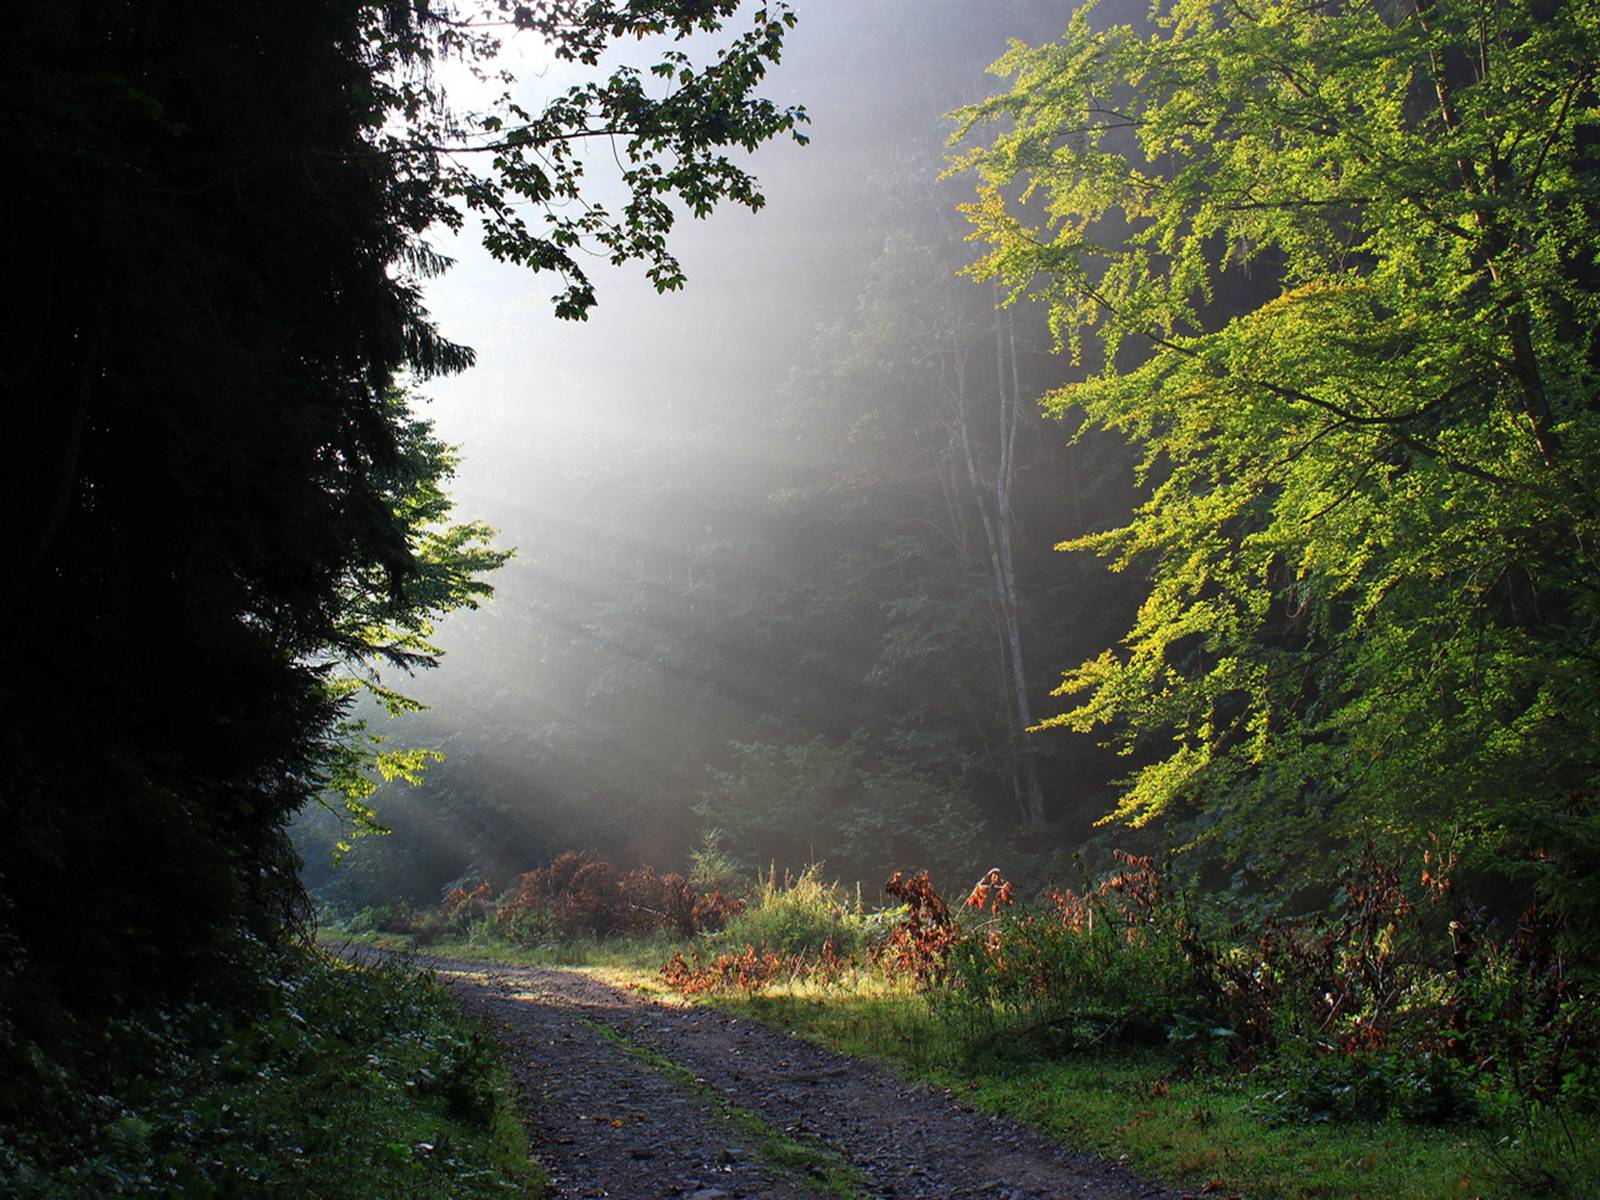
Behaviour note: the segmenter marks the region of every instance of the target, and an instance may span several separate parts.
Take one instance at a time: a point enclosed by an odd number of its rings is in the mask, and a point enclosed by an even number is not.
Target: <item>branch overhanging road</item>
[[[705,1007],[661,1003],[599,980],[581,969],[509,966],[414,956],[415,966],[434,971],[466,1011],[497,1037],[525,1102],[524,1115],[556,1196],[564,1200],[610,1197],[620,1200],[799,1200],[821,1196],[855,1200],[1175,1200],[1177,1193],[1139,1179],[1116,1164],[1053,1143],[1025,1126],[977,1112],[946,1093],[903,1081],[876,1064],[838,1054],[767,1026]],[[346,952],[360,960],[377,954],[352,948]]]

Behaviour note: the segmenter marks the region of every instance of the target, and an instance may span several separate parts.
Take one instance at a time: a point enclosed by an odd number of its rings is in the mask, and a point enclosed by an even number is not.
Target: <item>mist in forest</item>
[[[1252,6],[1196,0],[298,0],[287,5],[124,2],[19,7],[0,54],[0,225],[7,397],[0,412],[0,976],[0,1195],[63,1197],[897,1194],[1596,1197],[1600,1134],[1600,0],[1469,0]]]
[[[1027,303],[1001,308],[992,289],[959,276],[974,255],[958,205],[972,196],[971,178],[946,178],[950,111],[994,90],[985,69],[1013,37],[1038,42],[1057,36],[1069,12],[1059,4],[882,1],[807,5],[766,94],[808,107],[810,145],[769,144],[752,157],[767,203],[759,213],[726,209],[677,230],[687,289],[659,295],[638,272],[595,263],[600,305],[584,323],[551,316],[552,280],[489,260],[470,230],[434,244],[457,262],[426,291],[442,331],[478,352],[474,370],[419,388],[438,435],[462,451],[453,491],[459,516],[489,522],[516,557],[493,577],[493,602],[443,623],[441,669],[384,679],[430,707],[398,720],[368,717],[392,743],[442,751],[420,785],[387,783],[373,802],[396,836],[360,839],[341,867],[327,864],[341,818],[313,807],[296,828],[309,884],[349,908],[400,894],[422,902],[461,878],[506,879],[570,847],[670,868],[709,836],[746,869],[795,868],[815,860],[874,889],[891,868],[928,869],[951,883],[1002,855],[1021,874],[1057,872],[1107,808],[1118,763],[1086,739],[1023,732],[1049,711],[1060,671],[1109,644],[1137,598],[1093,560],[1054,553],[1056,542],[1127,516],[1131,460],[1114,439],[1084,439],[1038,414],[1037,397],[1071,372]],[[530,89],[560,83],[557,68],[523,59]]]

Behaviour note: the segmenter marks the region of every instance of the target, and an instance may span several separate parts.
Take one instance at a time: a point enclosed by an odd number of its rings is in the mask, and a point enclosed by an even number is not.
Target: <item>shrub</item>
[[[429,945],[447,938],[461,938],[490,917],[494,906],[494,888],[487,882],[480,882],[475,887],[455,886],[448,889],[438,907],[411,914],[400,931],[407,932],[421,945]]]
[[[364,1200],[376,1196],[473,1198],[521,1194],[537,1185],[495,1042],[461,1015],[445,990],[394,965],[361,969],[308,953],[259,954],[264,991],[224,1007],[213,999],[94,1026],[78,1023],[59,1062],[34,1045],[19,1046],[8,1067],[22,1086],[50,1101],[12,1114],[0,1107],[0,1195],[37,1200],[107,1200],[114,1197],[321,1197],[327,1200]]]
[[[417,916],[404,901],[397,900],[361,909],[352,916],[347,926],[350,933],[359,934],[372,932],[411,933]]]
[[[920,983],[929,983],[943,973],[950,950],[960,937],[960,929],[948,907],[932,886],[926,871],[908,878],[896,871],[885,884],[885,893],[903,903],[884,939],[873,947],[873,961],[887,973],[909,975]]]
[[[740,952],[722,954],[704,966],[698,950],[691,950],[689,960],[679,951],[657,973],[664,985],[688,996],[741,991],[748,994],[760,991],[778,982],[812,982],[825,989],[837,985],[846,974],[856,968],[855,958],[838,955],[829,939],[816,954],[800,953],[788,956],[761,951],[747,943]]]
[[[1053,890],[1047,907],[1014,908],[1011,884],[992,869],[967,897],[966,908],[977,915],[967,932],[949,947],[941,999],[950,1018],[968,1025],[971,1036],[986,1041],[999,1033],[1073,1046],[1116,1040],[1148,1042],[1167,1039],[1176,1028],[1230,1032],[1217,1027],[1201,944],[1184,912],[1168,897],[1163,880],[1149,859],[1119,853],[1123,868],[1086,895]]]
[[[1303,1051],[1287,1055],[1268,1070],[1275,1089],[1261,1096],[1263,1116],[1306,1122],[1349,1121],[1379,1121],[1394,1117],[1421,1125],[1468,1120],[1477,1114],[1476,1082],[1467,1066],[1444,1055],[1430,1052],[1396,1053],[1320,1053]]]
[[[838,883],[824,883],[821,877],[821,864],[811,864],[798,876],[785,875],[780,884],[774,870],[763,880],[754,901],[742,911],[730,917],[717,944],[730,947],[752,946],[760,953],[789,957],[820,954],[826,944],[837,954],[850,956],[861,948],[863,924],[858,901],[853,905]]]
[[[713,891],[696,901],[692,913],[692,924],[695,931],[719,932],[725,929],[729,921],[745,912],[748,906],[746,900],[725,895],[719,891]]]
[[[703,896],[679,873],[660,874],[646,865],[623,871],[591,854],[566,851],[544,867],[524,873],[491,904],[478,891],[455,899],[460,911],[475,913],[480,902],[490,931],[507,941],[527,945],[563,938],[596,937],[670,931],[686,938],[696,932],[721,930],[731,918],[743,911],[744,901],[715,892]],[[446,899],[445,912],[450,913],[454,892]]]
[[[690,853],[690,869],[687,876],[692,889],[703,895],[717,894],[736,899],[747,899],[752,889],[749,876],[741,869],[737,861],[724,850],[725,833],[718,829],[709,829],[704,833],[701,845]]]

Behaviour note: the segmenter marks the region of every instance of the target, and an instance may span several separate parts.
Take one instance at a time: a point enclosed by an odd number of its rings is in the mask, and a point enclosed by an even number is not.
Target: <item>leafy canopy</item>
[[[1122,644],[1068,672],[1059,693],[1076,703],[1043,726],[1108,731],[1135,764],[1112,818],[1138,825],[1167,818],[1265,871],[1344,839],[1457,830],[1486,859],[1523,863],[1570,906],[1593,905],[1600,678],[1600,424],[1596,413],[1600,347],[1599,4],[1482,0],[1324,3],[1158,0],[1145,27],[1097,28],[1086,6],[1055,45],[1014,45],[992,68],[1010,87],[959,114],[959,138],[991,125],[1000,131],[954,161],[978,176],[978,197],[964,209],[985,252],[971,273],[1046,300],[1058,343],[1086,365],[1085,378],[1046,397],[1049,411],[1127,434],[1141,449],[1146,499],[1127,524],[1064,544],[1149,573],[1149,594]]]
[[[756,92],[797,18],[782,0],[754,8],[743,31],[731,36],[703,63],[682,46],[693,36],[721,33],[743,6],[739,0],[591,0],[470,0],[463,4],[430,6],[396,20],[394,5],[372,5],[366,10],[378,64],[374,107],[385,119],[371,146],[431,198],[430,219],[459,230],[469,211],[480,220],[484,246],[497,258],[560,275],[565,286],[551,299],[557,316],[583,319],[596,302],[594,287],[577,256],[595,252],[615,265],[639,260],[658,291],[681,289],[686,275],[667,242],[681,206],[699,218],[724,200],[758,210],[765,203],[754,176],[731,156],[786,133],[803,145],[804,108],[779,105]],[[522,33],[541,41],[559,64],[598,69],[619,43],[667,39],[646,68],[624,63],[582,77],[537,106],[520,96],[517,76],[494,64],[505,39]],[[450,104],[436,77],[439,63],[462,62],[482,80],[504,89],[483,107],[464,111]],[[626,196],[617,212],[598,200],[585,170],[584,148],[595,143],[615,163]]]

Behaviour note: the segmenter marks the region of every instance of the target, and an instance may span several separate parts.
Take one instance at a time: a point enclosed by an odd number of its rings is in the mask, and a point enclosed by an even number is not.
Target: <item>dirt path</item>
[[[1141,1181],[1115,1166],[1046,1141],[1025,1127],[978,1113],[937,1091],[906,1083],[880,1068],[713,1009],[659,1004],[575,970],[509,967],[433,959],[417,961],[437,971],[466,1011],[499,1033],[518,1084],[527,1098],[530,1123],[559,1198],[614,1197],[620,1200],[834,1197],[967,1198],[982,1200],[1153,1200],[1177,1194]]]

